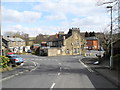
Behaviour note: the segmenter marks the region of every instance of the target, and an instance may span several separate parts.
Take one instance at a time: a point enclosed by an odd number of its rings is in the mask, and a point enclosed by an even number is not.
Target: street
[[[88,67],[81,61],[82,56],[62,56],[48,57],[44,57],[32,55],[22,55],[20,56],[24,59],[25,63],[21,68],[25,67],[26,68],[30,68],[34,66],[32,69],[18,75],[15,75],[14,77],[7,79],[3,81],[2,82],[2,88],[48,88],[51,90],[54,88],[117,88],[112,83],[100,75],[99,74]]]

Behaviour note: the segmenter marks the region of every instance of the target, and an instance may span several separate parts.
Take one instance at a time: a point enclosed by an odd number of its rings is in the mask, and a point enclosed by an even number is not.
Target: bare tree
[[[14,36],[22,39],[25,40],[27,46],[28,44],[29,36],[30,35],[22,32],[17,32],[7,31],[9,32],[5,32],[4,35],[6,37],[10,36],[8,37],[14,37]]]
[[[120,24],[119,26],[120,22],[120,0],[97,0],[97,5],[99,6],[108,5],[112,5],[113,7],[113,12],[116,13],[117,17],[113,17],[113,33],[119,33],[120,31]],[[110,11],[109,9],[108,12]],[[110,26],[110,25],[109,24],[109,26]]]

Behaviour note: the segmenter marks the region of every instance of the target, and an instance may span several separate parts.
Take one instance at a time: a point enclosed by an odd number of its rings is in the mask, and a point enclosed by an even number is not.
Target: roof
[[[8,38],[9,41],[17,41],[15,42],[19,41],[22,41],[23,43],[24,40],[20,38]]]
[[[60,36],[57,38],[56,39],[56,35],[53,35],[49,37],[47,41],[50,42],[50,41],[55,42],[56,41],[60,41],[64,40],[63,36],[64,37],[65,35],[65,40],[67,38],[71,36],[71,32],[70,34],[64,34]]]
[[[96,37],[86,37],[86,40],[98,40],[98,38]]]

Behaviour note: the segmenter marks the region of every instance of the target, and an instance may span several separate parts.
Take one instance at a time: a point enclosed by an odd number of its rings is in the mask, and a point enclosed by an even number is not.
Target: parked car
[[[19,65],[24,62],[23,59],[24,58],[22,58],[18,55],[11,54],[6,56],[10,59],[10,63],[13,65]]]
[[[30,49],[26,52],[28,53],[31,53],[32,51]]]
[[[8,52],[8,55],[15,54],[12,52]]]

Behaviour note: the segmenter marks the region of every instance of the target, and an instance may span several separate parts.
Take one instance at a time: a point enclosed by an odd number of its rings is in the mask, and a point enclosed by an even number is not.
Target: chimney
[[[15,38],[15,36],[12,37]]]
[[[58,38],[58,34],[56,32],[56,38]]]

